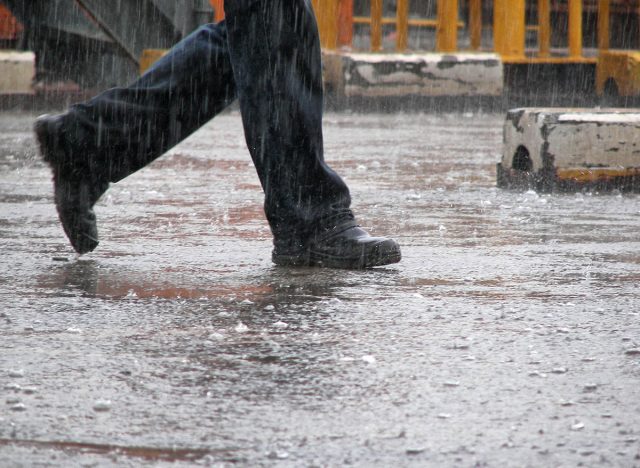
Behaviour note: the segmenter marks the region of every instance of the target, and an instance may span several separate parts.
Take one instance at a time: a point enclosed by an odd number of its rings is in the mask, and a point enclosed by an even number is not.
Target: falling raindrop
[[[93,406],[93,410],[97,412],[105,412],[110,411],[112,406],[112,402],[109,400],[96,400],[96,401]]]
[[[240,320],[237,325],[234,329],[237,333],[245,333],[249,331],[249,327],[242,322]]]
[[[17,403],[12,405],[11,404],[10,409],[13,411],[19,412],[26,411],[27,408],[25,404],[21,403]]]
[[[376,363],[376,359],[374,356],[370,355],[365,355],[361,357],[361,360],[368,364],[374,364]]]

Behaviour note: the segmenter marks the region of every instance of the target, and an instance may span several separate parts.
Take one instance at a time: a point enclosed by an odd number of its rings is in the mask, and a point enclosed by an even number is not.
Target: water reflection
[[[270,401],[284,399],[308,408],[343,392],[337,374],[366,372],[370,364],[358,358],[340,361],[346,347],[352,346],[353,331],[349,325],[357,314],[362,314],[357,291],[369,298],[379,293],[380,284],[398,283],[400,274],[394,269],[358,272],[318,269],[265,268],[252,273],[229,273],[218,277],[202,278],[192,275],[120,269],[96,260],[79,260],[53,265],[39,277],[39,286],[52,295],[63,297],[72,307],[75,300],[70,295],[77,294],[79,303],[91,299],[92,309],[84,327],[103,322],[118,324],[105,332],[115,339],[112,352],[127,372],[118,371],[117,379],[137,391],[144,387],[150,394],[190,395],[231,413],[249,410],[237,398],[250,406],[268,406]],[[229,401],[234,400],[239,408],[228,410]]]
[[[72,291],[88,296],[112,299],[132,298],[175,299],[203,299],[242,298],[256,304],[257,307],[282,303],[292,305],[337,297],[343,288],[366,288],[373,280],[377,283],[393,281],[399,277],[399,271],[392,268],[358,272],[312,268],[291,268],[273,267],[261,269],[254,274],[224,271],[219,274],[213,273],[207,278],[197,271],[190,271],[188,267],[170,267],[154,272],[122,268],[92,260],[79,259],[72,261],[57,261],[37,278],[39,287],[49,289],[54,295],[58,293],[65,295]]]
[[[39,276],[37,282],[39,287],[53,290],[53,294],[68,295],[69,293],[78,291],[86,295],[93,296],[98,294],[98,289],[99,271],[100,267],[99,263],[93,260],[79,260],[69,262],[66,258],[55,259],[55,263],[47,270]]]

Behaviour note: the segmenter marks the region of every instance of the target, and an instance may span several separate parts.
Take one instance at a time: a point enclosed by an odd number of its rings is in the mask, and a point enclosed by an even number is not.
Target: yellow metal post
[[[610,0],[599,0],[598,7],[598,49],[601,51],[605,51],[609,49],[610,43]]]
[[[469,25],[471,49],[474,50],[479,50],[481,46],[482,30],[482,0],[469,0]]]
[[[551,50],[551,32],[550,9],[550,0],[538,0],[538,32],[539,54],[540,57],[549,57]]]
[[[396,13],[397,35],[396,50],[403,53],[407,48],[408,44],[408,27],[409,5],[409,0],[398,0],[397,3]]]
[[[494,0],[494,50],[504,57],[523,57],[525,46],[525,0]]]
[[[437,52],[455,52],[457,49],[457,34],[458,12],[458,0],[438,0],[437,5],[436,47]]]
[[[371,19],[370,42],[372,51],[380,51],[382,48],[382,21],[383,9],[382,0],[371,0]]]
[[[569,8],[569,54],[570,58],[578,58],[582,56],[582,13],[583,9],[582,4],[582,0],[569,0],[568,4]]]
[[[313,5],[318,24],[321,44],[324,49],[335,50],[337,47],[338,25],[338,0],[313,0]]]

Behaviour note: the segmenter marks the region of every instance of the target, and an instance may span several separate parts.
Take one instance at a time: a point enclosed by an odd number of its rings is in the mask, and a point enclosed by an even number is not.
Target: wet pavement
[[[65,240],[53,206],[49,171],[38,158],[30,130],[34,114],[4,112],[0,122],[0,466],[432,466],[640,466],[640,200],[637,195],[580,193],[543,195],[495,189],[495,163],[500,159],[502,115],[473,113],[427,114],[327,114],[325,121],[327,160],[349,182],[360,223],[375,233],[397,237],[405,258],[397,266],[361,271],[277,268],[270,263],[271,240],[261,208],[262,195],[244,143],[238,112],[224,114],[154,164],[111,188],[97,206],[101,243],[95,252],[77,259]]]

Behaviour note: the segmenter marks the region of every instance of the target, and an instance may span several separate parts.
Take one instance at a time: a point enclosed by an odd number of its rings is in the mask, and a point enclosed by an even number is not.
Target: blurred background
[[[618,100],[617,105],[633,105],[640,92],[640,60],[637,55],[640,38],[640,6],[638,0],[314,0],[324,51],[340,53],[374,52],[378,54],[467,53],[497,53],[504,67],[504,95],[511,105],[531,102],[530,89],[535,89],[535,97],[541,99],[546,93],[573,97]],[[95,0],[0,0],[0,48],[4,51],[28,51],[33,53],[33,78],[29,92],[46,96],[58,93],[91,92],[131,81],[174,44],[201,24],[222,20],[224,16],[223,0],[121,0],[114,2]],[[0,95],[15,93],[0,86]]]

